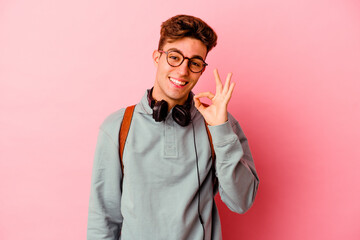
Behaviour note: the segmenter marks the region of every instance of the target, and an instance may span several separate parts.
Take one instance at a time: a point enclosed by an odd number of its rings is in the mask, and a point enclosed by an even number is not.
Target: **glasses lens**
[[[168,52],[167,59],[168,63],[172,66],[176,67],[180,65],[181,64],[183,60],[183,56],[180,53],[176,52]]]
[[[196,72],[194,73],[202,71],[204,67],[204,62],[202,60],[194,58],[195,59],[191,59],[190,63],[190,67],[191,71]]]

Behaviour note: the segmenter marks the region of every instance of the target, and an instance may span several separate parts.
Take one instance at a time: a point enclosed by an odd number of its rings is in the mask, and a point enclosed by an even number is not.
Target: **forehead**
[[[200,40],[192,38],[186,37],[174,41],[168,42],[167,41],[163,47],[164,51],[166,51],[170,49],[176,49],[183,53],[184,55],[185,56],[189,57],[200,56],[204,59],[206,58],[207,53],[207,49],[205,45]]]

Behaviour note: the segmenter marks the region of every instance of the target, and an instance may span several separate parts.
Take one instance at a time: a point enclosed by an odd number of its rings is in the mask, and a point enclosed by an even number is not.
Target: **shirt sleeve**
[[[112,239],[119,239],[123,220],[120,209],[121,205],[121,195],[120,184],[122,175],[120,168],[118,145],[114,137],[101,127],[100,129],[95,154],[91,183],[91,189],[88,214],[87,239],[89,240]]]
[[[216,158],[216,175],[219,181],[219,193],[222,200],[228,207],[231,210],[238,213],[245,213],[253,204],[257,191],[259,183],[259,179],[256,171],[254,162],[252,157],[247,139],[242,130],[238,122],[229,114],[228,121],[222,125],[214,126],[208,126],[212,137]]]

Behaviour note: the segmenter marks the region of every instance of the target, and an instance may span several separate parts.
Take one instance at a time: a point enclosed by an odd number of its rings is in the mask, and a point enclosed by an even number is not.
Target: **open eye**
[[[201,67],[202,65],[202,63],[201,62],[192,60],[191,62],[191,66],[192,65],[195,67]]]
[[[179,61],[179,57],[174,55],[169,55],[169,59],[177,61],[178,59]]]
[[[177,64],[181,62],[182,62],[183,58],[181,54],[177,52],[169,52],[168,55],[168,61],[173,62],[171,63]]]

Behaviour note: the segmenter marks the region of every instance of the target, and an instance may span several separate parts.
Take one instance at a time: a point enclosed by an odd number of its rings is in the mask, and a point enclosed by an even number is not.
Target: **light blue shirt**
[[[156,122],[152,117],[152,110],[149,106],[146,93],[135,109],[123,155],[124,171],[124,177],[120,169],[118,135],[125,108],[121,109],[108,117],[100,127],[93,168],[89,209],[87,236],[88,240],[112,239],[133,240],[203,240],[203,229],[199,219],[198,209],[204,222],[205,232],[205,239],[218,240],[222,239],[220,221],[214,199],[211,151],[203,117],[193,105],[190,110],[192,121],[188,126],[183,127],[174,122],[170,112],[164,122]],[[253,203],[257,190],[259,182],[247,140],[237,121],[229,113],[227,122],[217,126],[209,126],[216,155],[216,174],[219,180],[219,191],[222,201],[234,212],[243,213],[249,209]],[[199,190],[198,177],[200,178],[200,202],[198,198]],[[120,184],[123,177],[123,187],[121,192]],[[197,173],[197,161],[199,169],[199,177]]]

